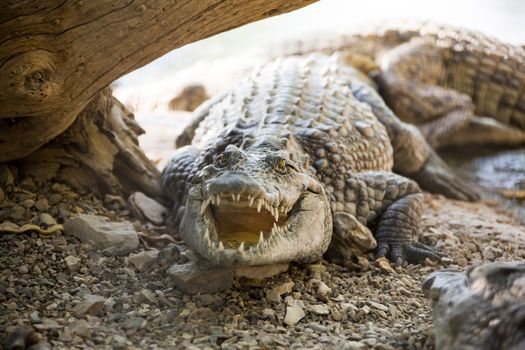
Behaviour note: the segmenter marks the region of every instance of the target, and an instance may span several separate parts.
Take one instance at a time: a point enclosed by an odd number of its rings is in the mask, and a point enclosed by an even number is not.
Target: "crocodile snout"
[[[265,192],[263,187],[257,182],[251,178],[245,172],[237,171],[230,172],[210,181],[206,186],[208,194],[215,195],[222,193],[236,193],[253,196],[261,195]]]

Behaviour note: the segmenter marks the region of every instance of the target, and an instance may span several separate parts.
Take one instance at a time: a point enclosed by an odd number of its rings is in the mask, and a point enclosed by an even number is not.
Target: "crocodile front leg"
[[[348,240],[356,236],[351,234],[347,230],[360,229],[358,225],[353,224],[351,218],[355,217],[360,224],[371,227],[377,241],[376,257],[386,256],[398,265],[406,261],[410,263],[419,263],[428,258],[440,261],[440,255],[432,249],[416,241],[418,234],[422,205],[422,194],[417,184],[413,181],[392,173],[382,172],[367,172],[352,175],[345,180],[343,188],[336,189],[330,195],[334,217],[334,228],[332,242],[337,242],[330,246],[327,256],[333,256],[339,258],[349,255],[344,251],[352,243]],[[344,225],[335,225],[342,217],[336,218],[335,214],[341,216],[341,212],[350,215],[346,231]]]

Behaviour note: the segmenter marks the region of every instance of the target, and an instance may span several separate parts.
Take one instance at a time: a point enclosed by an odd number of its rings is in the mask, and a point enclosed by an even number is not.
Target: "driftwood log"
[[[31,176],[39,181],[54,180],[67,183],[81,192],[110,193],[121,193],[128,194],[133,191],[140,191],[157,198],[163,197],[158,180],[159,174],[155,166],[144,154],[141,150],[138,143],[138,136],[144,132],[135,121],[132,113],[127,110],[120,102],[113,97],[110,89],[106,88],[98,94],[78,116],[70,127],[64,132],[28,156],[14,162],[25,176]]]
[[[53,175],[78,187],[122,190],[137,188],[156,196],[160,191],[155,183],[156,169],[143,154],[136,142],[136,125],[121,105],[106,92],[96,95],[117,78],[148,63],[175,48],[247,23],[293,10],[316,1],[312,0],[59,0],[6,0],[0,2],[0,117],[0,162],[16,160],[25,171],[47,177]],[[61,134],[74,123],[82,110],[81,116],[66,134],[34,153],[38,149]],[[86,106],[96,96],[94,102],[85,110]]]
[[[8,161],[26,156],[65,130],[96,93],[124,74],[142,66],[178,47],[249,22],[286,12],[311,3],[316,0],[137,0],[7,0],[0,2],[0,123],[0,161]]]

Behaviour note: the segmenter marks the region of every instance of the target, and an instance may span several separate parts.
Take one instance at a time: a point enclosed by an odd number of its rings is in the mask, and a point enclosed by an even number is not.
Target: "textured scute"
[[[392,150],[385,128],[377,121],[369,106],[356,100],[348,87],[354,79],[358,79],[363,75],[352,68],[339,65],[330,57],[314,55],[305,58],[294,57],[278,60],[255,71],[250,78],[243,81],[221,101],[210,108],[209,113],[197,129],[193,141],[193,145],[202,149],[206,160],[211,161],[213,156],[219,154],[229,144],[236,144],[241,147],[246,138],[262,137],[265,133],[272,135],[276,130],[287,130],[294,135],[310,156],[313,164],[322,169],[327,166],[334,171],[344,170],[357,172],[371,170],[392,170]]]

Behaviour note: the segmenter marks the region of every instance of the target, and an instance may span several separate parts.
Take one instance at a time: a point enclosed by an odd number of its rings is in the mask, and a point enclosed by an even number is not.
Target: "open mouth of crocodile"
[[[279,205],[276,200],[248,195],[228,193],[215,194],[202,201],[201,212],[207,225],[204,238],[209,248],[215,248],[219,251],[235,250],[241,253],[248,251],[256,252],[263,249],[279,238],[284,238],[289,234],[291,217],[295,209],[300,207],[301,198],[292,206]]]

